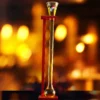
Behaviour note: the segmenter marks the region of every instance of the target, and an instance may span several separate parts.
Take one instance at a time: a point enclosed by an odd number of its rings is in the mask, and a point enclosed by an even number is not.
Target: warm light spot
[[[6,65],[7,67],[8,61],[7,57],[3,56],[0,56],[0,68],[4,68]]]
[[[83,77],[86,77],[89,78],[87,77],[92,78],[97,72],[97,68],[96,70],[95,66],[88,66],[91,68],[85,68],[82,73]]]
[[[76,89],[77,88],[73,85],[67,89],[69,90],[67,91],[75,91]]]
[[[70,15],[66,17],[65,18],[63,21],[65,25],[66,25],[68,29],[68,33],[70,38],[70,41],[75,41],[72,39],[75,39],[77,31],[78,31],[78,22],[77,17],[73,15]],[[68,37],[68,39],[69,39],[69,38]]]
[[[84,43],[80,43],[82,42],[78,43],[76,46],[76,50],[78,53],[82,53],[84,51],[85,47]]]
[[[16,46],[14,38],[12,37],[11,39],[4,41],[2,41],[1,50],[2,53],[6,55],[11,55],[15,53]]]
[[[82,41],[87,44],[92,44],[96,42],[97,40],[97,39],[96,35],[92,33],[89,33],[87,34],[81,38]]]
[[[1,32],[1,38],[4,39],[8,39],[12,36],[13,30],[12,26],[10,24],[6,24],[2,27]]]
[[[84,77],[89,77],[91,73],[90,70],[90,68],[87,68],[83,70],[82,75]],[[93,74],[94,74],[94,73],[93,72]]]
[[[44,8],[42,4],[40,3],[36,3],[32,8],[32,14],[36,17],[38,18],[38,16],[42,16],[40,15],[44,14],[45,9]]]
[[[72,78],[80,78],[81,76],[81,71],[77,69],[73,71],[72,72],[71,74]]]
[[[16,54],[19,58],[20,59],[23,61],[25,61],[29,60],[29,59],[32,54],[32,53],[29,47],[25,44],[21,44],[21,46],[20,44],[16,51]]]
[[[83,3],[87,0],[67,0],[68,3]]]
[[[58,41],[62,41],[66,38],[67,34],[67,30],[65,26],[61,24],[62,25],[57,26],[55,33],[55,39]]]
[[[87,80],[85,84],[86,87],[85,88],[86,91],[92,91],[93,89],[93,84],[92,80]]]
[[[27,39],[29,34],[29,30],[28,27],[23,25],[24,26],[20,26],[18,30],[17,38],[20,40],[26,40]]]
[[[83,3],[87,0],[73,0],[77,3]]]
[[[2,53],[10,55],[10,54],[14,54],[14,46],[13,46],[9,44],[7,46],[3,46],[2,51]]]

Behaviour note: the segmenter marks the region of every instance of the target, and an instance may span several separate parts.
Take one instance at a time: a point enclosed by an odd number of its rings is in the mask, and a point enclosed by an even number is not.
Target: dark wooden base
[[[39,100],[58,100],[58,97],[56,96],[44,96],[40,95],[38,99]]]

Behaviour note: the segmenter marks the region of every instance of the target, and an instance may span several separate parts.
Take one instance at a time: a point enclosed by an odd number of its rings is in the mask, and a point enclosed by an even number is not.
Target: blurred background
[[[86,90],[84,91],[100,90],[100,60],[99,62],[100,56],[100,4],[100,0],[56,0],[59,4],[57,11],[57,18],[55,22],[55,28],[54,39],[55,37],[54,46],[54,83],[56,83],[55,87],[59,92],[63,91],[72,90]],[[47,0],[2,0],[0,3],[0,90],[35,90],[35,89],[40,91],[41,77],[42,43],[42,29],[43,25],[41,18],[42,15],[48,15],[46,4]],[[46,45],[46,63],[47,61],[48,49],[48,45]],[[48,40],[48,35],[49,31],[47,27],[46,39]],[[47,62],[45,67],[47,68]]]

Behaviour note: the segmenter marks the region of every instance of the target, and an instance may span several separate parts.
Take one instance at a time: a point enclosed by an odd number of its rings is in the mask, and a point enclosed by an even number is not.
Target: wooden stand
[[[58,97],[56,96],[44,96],[40,95],[38,99],[39,100],[58,100]]]

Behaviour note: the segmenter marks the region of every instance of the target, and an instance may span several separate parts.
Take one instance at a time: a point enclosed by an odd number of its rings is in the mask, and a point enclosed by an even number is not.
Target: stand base
[[[56,96],[41,96],[43,95],[39,96],[38,100],[58,100],[58,97]]]

